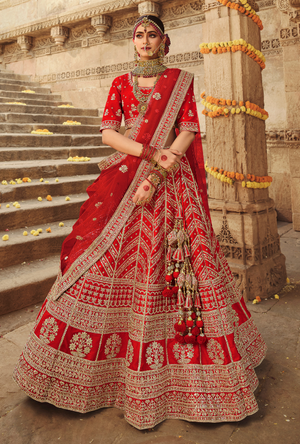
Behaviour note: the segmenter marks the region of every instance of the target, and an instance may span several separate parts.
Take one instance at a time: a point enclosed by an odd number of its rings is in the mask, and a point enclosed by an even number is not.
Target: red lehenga
[[[238,421],[258,410],[253,392],[259,384],[254,369],[264,359],[266,347],[237,288],[221,249],[213,232],[208,211],[201,155],[201,146],[196,143],[189,150],[175,173],[171,173],[148,204],[144,206],[135,206],[132,200],[138,185],[149,175],[150,165],[137,157],[116,153],[101,163],[101,175],[88,190],[89,198],[82,207],[79,219],[63,245],[59,275],[39,314],[33,331],[15,369],[14,379],[27,394],[38,401],[51,403],[59,407],[80,412],[88,412],[104,407],[117,407],[123,410],[127,421],[138,429],[150,428],[166,419],[174,418],[202,422]],[[123,111],[128,126],[132,126],[131,137],[140,142],[150,142],[157,147],[163,146],[173,124],[184,130],[199,131],[192,89],[192,75],[176,69],[167,69],[156,84],[145,115],[137,117],[130,76],[122,76],[114,81],[104,115],[102,127],[118,129]],[[167,299],[161,294],[165,286],[166,262],[166,237],[173,228],[178,204],[182,207],[186,227],[191,243],[191,262],[199,283],[206,344],[183,344],[176,341],[174,327],[177,317],[176,296]]]

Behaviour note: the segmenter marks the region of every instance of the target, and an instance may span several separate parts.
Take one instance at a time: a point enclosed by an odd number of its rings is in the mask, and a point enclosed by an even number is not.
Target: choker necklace
[[[132,75],[135,76],[150,77],[154,77],[163,72],[167,69],[167,67],[163,65],[159,57],[155,59],[149,60],[140,60],[136,61],[136,65],[132,72]]]

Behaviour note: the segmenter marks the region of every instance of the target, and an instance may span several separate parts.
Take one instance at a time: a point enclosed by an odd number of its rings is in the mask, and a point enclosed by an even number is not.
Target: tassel
[[[169,246],[168,249],[166,257],[167,261],[170,262],[172,261],[172,256],[173,250],[171,246]]]
[[[196,292],[196,296],[195,298],[194,305],[195,307],[200,309],[201,307],[200,296],[198,292]]]
[[[193,327],[194,323],[191,317],[189,317],[186,322],[187,327]]]
[[[183,294],[181,288],[179,288],[178,293],[177,306],[182,307],[184,305],[184,301]]]
[[[196,325],[193,329],[192,327],[192,333],[194,336],[198,336],[200,334],[200,330]]]
[[[169,245],[171,245],[176,242],[177,242],[177,229],[175,229],[171,231],[167,237],[167,238]]]
[[[179,288],[176,284],[172,289],[174,295],[177,295],[179,290]]]
[[[185,278],[186,286],[190,287],[191,288],[192,279],[190,274],[186,274]]]
[[[185,257],[190,257],[190,253],[188,248],[186,244],[184,244],[184,253]]]
[[[175,324],[174,327],[177,332],[185,332],[186,328],[186,325],[184,321],[181,320]]]
[[[184,338],[185,342],[188,343],[192,343],[192,344],[196,342],[196,337],[190,333],[184,336]]]
[[[196,322],[196,326],[200,328],[204,327],[203,326],[203,322],[199,316]]]
[[[166,274],[165,279],[168,283],[172,282],[173,278],[173,276],[171,275],[167,275]]]
[[[177,279],[177,282],[180,288],[183,287],[185,280],[185,276],[184,272],[180,272],[180,273]]]
[[[193,304],[190,292],[187,292],[187,295],[184,307],[185,308],[189,310],[192,308]]]
[[[177,240],[179,245],[183,244],[185,239],[185,235],[183,230],[179,230],[177,234]]]
[[[173,289],[168,287],[167,287],[163,290],[162,295],[165,297],[171,297],[173,294]]]
[[[207,340],[207,338],[203,333],[201,334],[197,337],[197,341],[201,346],[201,344],[205,344]]]
[[[195,276],[193,274],[192,276],[192,284],[194,291],[197,291],[198,286],[198,282]]]
[[[178,247],[172,257],[172,258],[178,262],[184,262],[184,255],[183,251],[181,247]]]
[[[175,217],[177,219],[183,219],[182,208],[179,204],[178,206],[177,213]]]

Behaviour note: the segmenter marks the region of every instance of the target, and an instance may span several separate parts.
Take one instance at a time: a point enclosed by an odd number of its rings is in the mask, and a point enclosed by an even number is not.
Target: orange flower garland
[[[200,52],[203,54],[208,54],[211,52],[214,54],[220,54],[230,52],[242,51],[260,65],[261,69],[265,69],[265,58],[262,53],[244,40],[243,39],[233,40],[234,41],[224,42],[202,43],[200,45]]]
[[[241,0],[241,3],[243,3],[243,6],[238,4],[239,3],[231,2],[228,0],[218,0],[218,2],[229,8],[237,10],[241,13],[244,14],[250,18],[256,23],[260,30],[263,30],[263,27],[262,22],[257,14],[256,14],[255,10],[250,7],[246,0]]]
[[[237,181],[242,181],[242,187],[260,189],[266,188],[270,186],[272,182],[272,177],[268,176],[258,176],[247,174],[247,181],[244,180],[245,176],[240,173],[227,171],[223,169],[219,169],[218,167],[208,167],[206,160],[205,167],[206,172],[210,174],[215,178],[231,185],[232,185]]]
[[[205,91],[201,95],[201,104],[210,110],[203,110],[202,114],[212,118],[223,116],[228,118],[230,114],[238,114],[243,112],[259,119],[264,120],[268,119],[269,115],[267,111],[254,104],[249,101],[244,102],[242,101],[237,102],[236,100],[228,100],[221,98],[220,99],[209,96],[205,99]],[[229,110],[228,107],[233,107]]]

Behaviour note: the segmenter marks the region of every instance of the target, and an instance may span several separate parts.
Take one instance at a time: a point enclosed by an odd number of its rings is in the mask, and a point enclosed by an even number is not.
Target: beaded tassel
[[[165,278],[167,283],[166,287],[163,291],[164,297],[171,297],[177,294],[177,303],[179,319],[174,326],[176,333],[175,339],[181,343],[195,343],[204,344],[207,339],[203,331],[203,321],[201,317],[201,309],[200,296],[198,288],[198,282],[194,274],[190,260],[190,242],[189,237],[184,227],[182,212],[181,206],[179,207],[175,218],[175,227],[167,237],[167,274]]]

